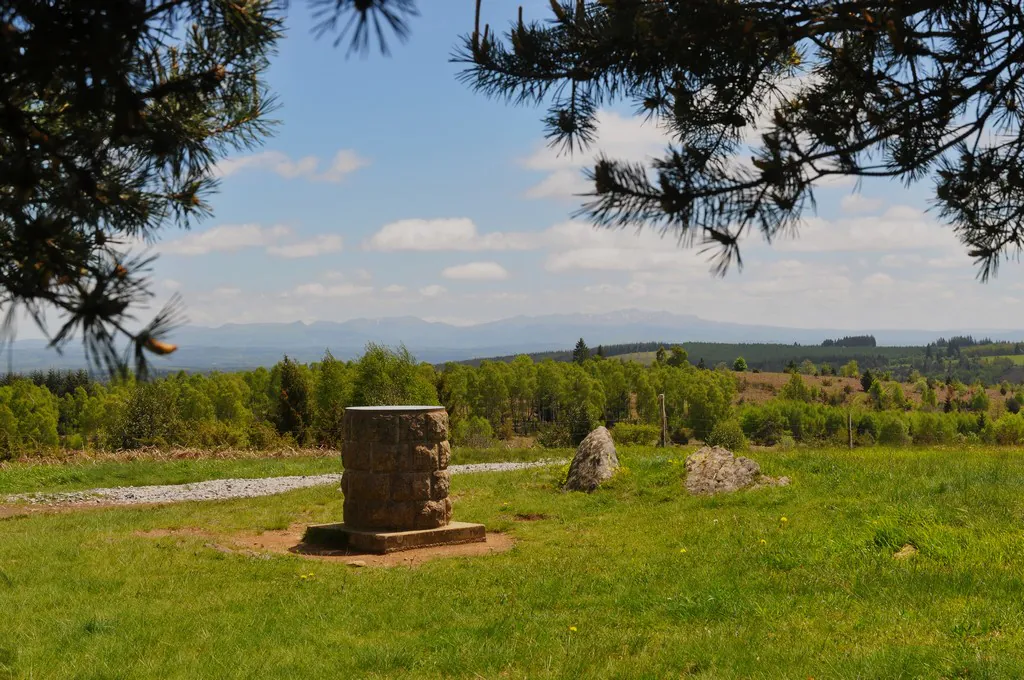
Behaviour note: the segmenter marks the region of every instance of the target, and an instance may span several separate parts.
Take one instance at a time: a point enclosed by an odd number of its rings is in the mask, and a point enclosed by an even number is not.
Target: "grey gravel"
[[[90,504],[101,505],[127,505],[216,500],[265,496],[308,487],[340,483],[341,473],[308,476],[290,476],[255,479],[223,479],[176,485],[160,485],[129,487],[101,488],[72,492],[19,494],[6,496],[4,502],[21,502],[44,505]],[[560,464],[564,464],[564,460],[543,460],[535,462],[518,463],[512,462],[484,463],[448,466],[451,474],[512,471]]]

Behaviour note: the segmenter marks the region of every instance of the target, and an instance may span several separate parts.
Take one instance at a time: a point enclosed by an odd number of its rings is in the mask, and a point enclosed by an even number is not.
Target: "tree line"
[[[151,447],[240,448],[339,447],[344,408],[358,405],[441,404],[450,412],[453,444],[485,447],[498,440],[532,437],[543,446],[573,446],[600,423],[612,428],[621,442],[654,443],[660,431],[659,394],[664,394],[669,433],[673,442],[684,443],[692,438],[737,446],[737,436],[770,445],[785,436],[797,441],[839,441],[851,434],[841,424],[856,416],[857,443],[881,442],[880,424],[898,421],[908,440],[932,435],[914,435],[927,423],[944,422],[942,442],[950,431],[982,441],[1007,441],[1016,426],[1024,395],[1004,383],[1001,399],[991,400],[983,386],[916,376],[910,388],[920,395],[913,401],[889,372],[862,371],[854,360],[826,373],[809,362],[793,371],[788,383],[766,404],[736,403],[740,377],[745,375],[743,359],[711,369],[692,364],[686,350],[677,345],[659,354],[651,366],[590,354],[583,343],[576,362],[535,361],[525,354],[508,362],[484,361],[475,367],[453,362],[440,367],[418,362],[406,349],[370,345],[359,360],[341,361],[327,352],[320,361],[305,364],[286,357],[272,367],[232,373],[189,374],[182,372],[150,380],[137,380],[130,375],[100,382],[81,372],[52,371],[0,379],[0,457],[11,457],[46,448],[115,450]],[[860,378],[860,388],[854,391],[847,382],[832,389],[830,373]],[[803,375],[823,375],[818,384],[808,384]]]
[[[151,446],[228,447],[339,446],[343,410],[350,405],[443,404],[451,416],[453,442],[480,444],[529,434],[546,446],[573,446],[598,424],[654,424],[659,416],[657,394],[666,394],[666,407],[674,431],[706,437],[717,421],[729,415],[737,384],[730,372],[700,370],[682,359],[646,367],[638,363],[603,359],[596,355],[578,363],[536,362],[524,355],[509,362],[483,361],[477,368],[451,362],[442,367],[417,362],[406,349],[369,345],[361,359],[343,362],[327,352],[320,361],[304,365],[286,357],[272,367],[232,373],[190,374],[183,372],[145,381],[126,376],[103,382],[88,379],[87,374],[52,371],[25,376],[7,376],[0,387],[0,456],[10,457],[31,450],[57,446],[114,450]]]

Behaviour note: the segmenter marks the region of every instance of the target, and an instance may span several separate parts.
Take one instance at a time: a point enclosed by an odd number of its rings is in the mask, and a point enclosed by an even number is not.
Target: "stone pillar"
[[[345,409],[342,454],[343,467],[342,488],[344,495],[344,525],[353,529],[399,531],[433,529],[449,525],[453,505],[448,497],[450,480],[448,469],[450,446],[448,442],[448,415],[442,406],[397,406],[392,407],[354,407]]]

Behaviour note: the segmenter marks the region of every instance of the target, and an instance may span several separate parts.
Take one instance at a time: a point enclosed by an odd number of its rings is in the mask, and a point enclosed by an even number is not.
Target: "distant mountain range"
[[[922,345],[941,337],[970,334],[979,337],[1013,340],[1024,338],[1024,331],[973,329],[934,330],[804,329],[710,321],[695,316],[636,310],[626,310],[597,314],[570,313],[539,316],[521,316],[469,326],[458,326],[408,317],[351,320],[343,322],[228,324],[216,327],[185,326],[177,331],[171,339],[180,346],[176,353],[155,363],[160,369],[213,370],[234,370],[274,364],[285,354],[304,362],[319,359],[328,348],[340,360],[359,357],[369,341],[392,346],[404,343],[419,360],[436,363],[531,352],[553,351],[571,348],[581,336],[591,345],[655,341],[669,343],[693,342],[819,344],[825,339],[855,334],[873,334],[880,345]],[[61,356],[46,348],[43,340],[16,340],[8,356],[0,356],[0,368],[9,363],[16,372],[54,367],[75,368],[86,366],[80,343],[70,343]]]

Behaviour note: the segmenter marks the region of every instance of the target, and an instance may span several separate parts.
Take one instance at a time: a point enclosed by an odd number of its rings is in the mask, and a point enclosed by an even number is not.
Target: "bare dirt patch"
[[[450,557],[474,557],[504,552],[512,548],[516,541],[504,534],[488,532],[485,542],[417,549],[382,555],[360,553],[341,550],[326,550],[301,542],[306,525],[294,525],[285,530],[255,533],[219,534],[198,528],[165,529],[135,532],[139,536],[154,538],[170,537],[207,539],[206,547],[222,552],[259,557],[266,557],[273,554],[292,554],[303,558],[331,562],[338,562],[358,567],[378,566],[383,567],[404,566],[413,567],[432,560]]]

